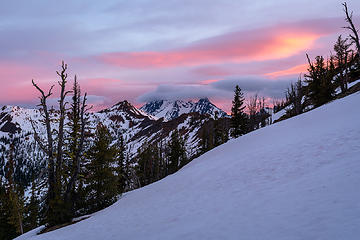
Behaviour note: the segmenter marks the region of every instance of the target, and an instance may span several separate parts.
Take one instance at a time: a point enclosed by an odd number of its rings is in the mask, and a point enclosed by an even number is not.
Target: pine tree
[[[116,171],[115,169],[117,151],[116,147],[112,146],[112,137],[108,129],[103,124],[99,123],[96,128],[94,143],[89,150],[87,154],[89,162],[86,166],[86,175],[87,173],[86,183],[88,210],[92,212],[100,210],[114,203],[117,199],[118,191]]]
[[[125,190],[126,186],[126,182],[128,178],[126,170],[126,158],[125,154],[126,150],[126,146],[125,145],[123,136],[121,135],[118,142],[117,147],[117,153],[116,158],[117,166],[116,166],[117,184],[118,194],[122,194]]]
[[[162,150],[162,143],[161,141],[158,143],[151,143],[153,144],[144,143],[142,147],[138,149],[137,160],[138,166],[137,164],[136,170],[137,176],[139,180],[141,186],[144,186],[159,180],[167,175],[168,166],[164,160]]]
[[[292,106],[290,111],[289,109],[288,113],[291,115],[289,116],[295,116],[301,114],[303,111],[303,106],[302,101],[304,94],[303,84],[302,83],[301,76],[300,76],[297,82],[293,84],[292,82],[290,86],[287,90],[286,95],[286,99],[288,103]]]
[[[6,178],[7,182],[6,191],[8,196],[9,210],[10,210],[9,223],[16,227],[16,231],[19,235],[24,233],[23,221],[24,219],[24,194],[23,190],[14,180],[14,167],[15,169],[14,162],[14,139],[10,144],[9,155],[7,165],[7,169]]]
[[[171,139],[169,143],[168,150],[167,158],[168,160],[168,173],[171,174],[175,173],[178,170],[187,163],[188,159],[187,158],[184,139],[180,136],[178,131],[176,128],[171,135]]]
[[[85,94],[81,102],[81,92],[80,87],[77,81],[77,77],[75,76],[72,93],[73,94],[72,99],[70,110],[68,114],[69,121],[67,122],[68,128],[69,136],[67,140],[68,146],[68,150],[66,153],[67,161],[64,167],[67,169],[65,177],[67,183],[65,187],[64,200],[67,213],[66,214],[67,221],[70,221],[76,211],[75,206],[80,199],[76,199],[83,194],[75,192],[83,189],[76,189],[77,185],[80,184],[78,180],[82,165],[83,157],[82,157],[84,145],[85,137],[85,129],[88,123],[88,118],[85,116],[87,95]]]
[[[149,184],[155,181],[154,178],[155,172],[156,158],[157,154],[153,146],[147,143],[144,143],[142,147],[138,149],[137,161],[138,165],[137,170],[137,175],[139,179],[141,186],[144,186]]]
[[[214,140],[215,138],[213,137],[214,135],[211,129],[205,125],[204,125],[200,131],[200,154],[204,154],[205,152],[209,151],[214,148]]]
[[[30,200],[27,206],[26,207],[27,216],[25,219],[26,226],[26,230],[31,230],[35,228],[39,225],[39,206],[40,202],[37,197],[36,190],[36,186],[35,181],[33,181],[31,187],[31,193]]]
[[[351,48],[350,50],[351,44],[352,43],[348,43],[348,39],[343,39],[341,35],[340,35],[337,40],[337,41],[334,46],[335,55],[334,57],[337,69],[338,75],[336,79],[337,84],[341,87],[341,92],[344,93],[347,89],[347,85],[349,76],[348,65],[350,58]]]
[[[334,87],[332,81],[335,73],[333,60],[332,58],[326,62],[322,56],[317,56],[314,63],[312,63],[308,55],[307,56],[309,66],[308,70],[308,74],[305,74],[305,81],[308,85],[307,86],[307,91],[308,89],[307,95],[314,106],[317,107],[322,105],[332,100],[334,93]]]
[[[235,138],[239,137],[247,132],[248,123],[246,115],[244,112],[245,107],[244,102],[244,97],[239,86],[237,85],[236,84],[234,98],[232,102],[231,117],[231,126],[232,130],[231,135]]]
[[[10,220],[11,214],[11,206],[9,196],[3,183],[4,180],[0,177],[0,239],[6,240],[10,240],[14,238],[19,235],[17,232],[16,226],[13,225]]]
[[[223,130],[220,126],[218,115],[218,114],[217,110],[215,113],[214,122],[214,147],[218,146],[222,144],[224,139],[223,138],[223,134],[224,136]]]

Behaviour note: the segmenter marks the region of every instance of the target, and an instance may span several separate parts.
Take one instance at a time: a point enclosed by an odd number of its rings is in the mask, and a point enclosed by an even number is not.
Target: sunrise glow
[[[51,20],[39,14],[38,19],[47,19],[41,24],[32,25],[27,23],[33,18],[23,13],[23,17],[13,21],[15,28],[4,25],[2,32],[2,56],[0,60],[0,79],[3,86],[0,90],[0,105],[13,104],[25,106],[34,106],[36,102],[36,90],[31,87],[31,79],[36,79],[43,87],[49,87],[56,77],[56,71],[63,59],[68,63],[71,77],[76,74],[82,86],[94,99],[94,104],[103,107],[110,106],[118,101],[126,99],[136,105],[144,104],[147,100],[146,96],[164,96],[159,93],[162,85],[171,85],[173,89],[191,85],[202,86],[197,88],[199,97],[208,94],[213,101],[228,109],[228,104],[224,104],[224,99],[231,101],[232,90],[220,84],[236,80],[248,92],[257,92],[245,84],[254,81],[279,81],[283,81],[282,87],[297,79],[299,74],[306,72],[306,63],[305,52],[313,56],[328,53],[328,46],[342,31],[343,17],[335,6],[332,14],[325,14],[308,17],[301,6],[293,3],[293,10],[300,14],[294,18],[290,12],[268,7],[262,9],[260,2],[258,8],[265,12],[271,9],[272,17],[265,14],[259,17],[256,24],[249,24],[253,18],[252,14],[238,14],[237,7],[224,3],[215,5],[223,9],[217,23],[212,23],[211,9],[198,3],[194,3],[194,11],[205,12],[196,17],[186,11],[180,3],[176,7],[183,15],[172,14],[169,18],[162,15],[163,11],[170,11],[165,4],[151,10],[151,15],[130,15],[115,13],[121,9],[114,8],[114,12],[107,12],[111,7],[102,8],[99,3],[99,14],[109,14],[109,19],[103,18],[102,22],[96,22],[96,13],[89,11],[64,14],[53,13],[57,20]],[[259,93],[263,92],[270,98],[282,96],[284,90],[279,88],[272,95],[266,90],[257,89]],[[180,99],[188,96],[175,91],[172,95]],[[74,16],[79,16],[86,20],[80,21]],[[78,9],[78,5],[74,4],[74,9]],[[139,19],[145,20],[140,24]],[[193,19],[190,23],[187,18]]]

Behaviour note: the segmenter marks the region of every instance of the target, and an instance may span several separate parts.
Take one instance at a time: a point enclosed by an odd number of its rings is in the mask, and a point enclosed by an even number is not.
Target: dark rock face
[[[0,130],[1,132],[5,132],[13,134],[21,130],[17,125],[12,122],[12,117],[4,112],[2,113],[0,113],[0,126],[1,126]]]
[[[151,114],[155,112],[159,109],[160,109],[164,102],[163,100],[156,100],[145,104],[142,108],[141,106],[141,110],[145,111],[147,113]]]
[[[211,116],[215,117],[215,113],[217,112],[217,118],[222,118],[227,116],[226,112],[218,108],[212,103],[210,102],[208,98],[203,98],[199,100],[191,110],[191,112],[197,112],[201,114],[207,114]]]

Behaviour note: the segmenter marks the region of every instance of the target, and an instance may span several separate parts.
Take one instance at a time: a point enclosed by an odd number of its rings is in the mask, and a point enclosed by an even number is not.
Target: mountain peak
[[[99,111],[99,113],[111,113],[115,115],[123,114],[124,113],[135,118],[148,118],[152,120],[157,120],[154,117],[143,111],[136,108],[136,107],[126,100],[124,100],[117,103],[111,107],[103,110]]]
[[[197,113],[210,115],[214,119],[216,111],[219,118],[227,116],[226,112],[217,107],[212,103],[210,101],[207,97],[204,97],[195,102],[192,100],[187,101],[181,100],[157,100],[151,101],[147,103],[139,109],[149,114],[158,118],[163,118],[167,121],[174,119],[185,113],[197,112]]]
[[[202,98],[200,98],[198,102],[210,102],[210,100],[206,97]]]
[[[113,107],[117,106],[124,107],[132,107],[132,104],[127,101],[128,100],[125,100],[121,101],[117,103],[114,105],[113,106]]]

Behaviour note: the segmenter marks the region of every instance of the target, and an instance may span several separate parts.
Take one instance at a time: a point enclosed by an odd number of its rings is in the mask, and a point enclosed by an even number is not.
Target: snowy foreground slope
[[[17,239],[102,239],[272,239],[277,240],[284,239],[359,239],[360,233],[360,94],[357,93],[291,119],[261,129],[239,138],[217,148],[196,159],[178,172],[158,182],[126,194],[116,203],[103,211],[98,212],[88,219],[61,229],[41,235],[35,235],[36,230],[22,236]]]

